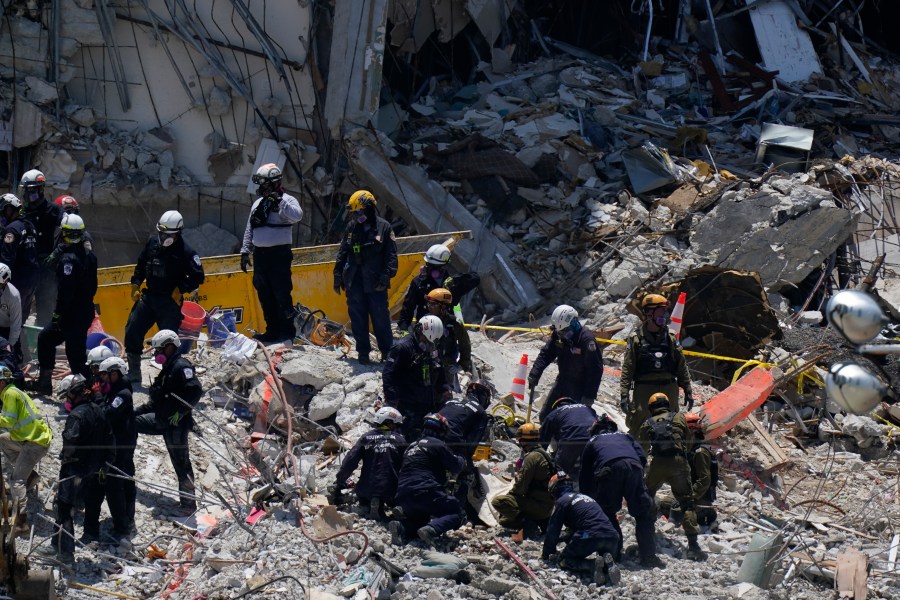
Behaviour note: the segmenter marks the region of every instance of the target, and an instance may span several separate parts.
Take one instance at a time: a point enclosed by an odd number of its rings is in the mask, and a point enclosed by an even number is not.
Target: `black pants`
[[[74,516],[77,499],[83,492],[83,481],[85,470],[79,468],[74,464],[65,464],[60,467],[59,484],[55,501],[56,509],[56,523],[60,530],[53,535],[53,547],[60,553],[72,554],[75,548],[74,529]]]
[[[293,318],[292,281],[291,273],[292,253],[289,244],[270,247],[255,247],[253,254],[253,284],[256,289],[266,325],[266,333],[282,335],[293,338],[296,333]]]
[[[54,266],[48,266],[43,264],[45,257],[39,257],[41,264],[39,272],[39,278],[36,284],[35,294],[36,306],[36,319],[38,323],[46,323],[50,321],[57,298],[58,288],[58,283]],[[24,294],[23,297],[23,324],[28,315],[24,311]]]
[[[88,381],[91,376],[91,371],[86,365],[87,351],[86,347],[87,331],[90,326],[94,316],[92,307],[89,312],[83,311],[82,315],[66,317],[57,325],[49,324],[38,334],[38,360],[41,369],[52,370],[55,364],[56,347],[61,343],[65,342],[65,350],[70,370],[74,374],[82,374]]]
[[[621,536],[617,539],[609,537],[586,537],[577,532],[560,553],[560,567],[577,571],[590,571],[593,567],[593,561],[586,558],[595,551],[599,557],[606,553],[614,553],[617,545],[621,541]]]
[[[11,347],[16,368],[12,369],[15,377],[15,372],[19,370],[21,366],[24,362],[24,358],[21,346],[21,339],[25,334],[24,325],[20,334],[20,339],[13,345]],[[6,327],[0,327],[0,335],[8,340],[9,340],[10,328]]]
[[[19,291],[21,300],[22,312],[22,321],[23,327],[27,320],[33,307],[36,293],[40,280],[36,273],[25,278],[13,277],[12,282]],[[50,318],[48,315],[45,321],[37,320],[38,324],[49,322]],[[52,316],[53,306],[50,311]]]
[[[136,416],[136,426],[139,434],[148,435],[162,435],[174,470],[178,481],[178,486],[180,493],[180,503],[182,507],[196,507],[195,495],[194,475],[190,458],[188,437],[191,427],[190,417],[184,417],[179,425],[174,427],[163,421],[158,421],[154,412]]]
[[[553,386],[549,392],[546,399],[543,404],[539,413],[539,420],[543,422],[551,410],[554,402],[560,398],[566,397],[570,397],[577,402],[581,402],[581,397],[577,395],[576,391],[571,388],[573,387],[557,379]],[[590,408],[594,401],[584,404]]]
[[[623,497],[627,503],[628,512],[635,520],[635,533],[641,558],[649,558],[656,554],[654,531],[655,517],[652,500],[645,486],[643,468],[639,462],[629,459],[619,459],[598,470],[593,481],[595,487],[591,490],[580,490],[596,500],[618,533],[620,540],[619,547],[616,553],[617,561],[621,554],[622,546],[622,532],[616,515],[621,508]]]
[[[112,477],[109,473],[101,480],[96,473],[84,478],[82,490],[85,506],[83,529],[85,534],[99,537],[100,527],[99,520],[102,502],[105,498],[111,515],[115,534],[119,536],[127,535],[130,529],[125,506],[125,491],[120,479]]]
[[[126,352],[130,354],[140,354],[143,350],[145,337],[150,328],[155,324],[161,329],[168,329],[178,332],[182,319],[181,308],[170,295],[162,294],[146,291],[141,299],[135,303],[130,313],[126,324],[124,341]]]
[[[364,291],[363,279],[361,274],[356,276],[347,292],[348,313],[351,320],[351,327],[358,355],[367,356],[371,351],[371,344],[369,336],[369,322],[371,318],[372,326],[382,357],[386,357],[393,344],[387,290],[368,293]]]

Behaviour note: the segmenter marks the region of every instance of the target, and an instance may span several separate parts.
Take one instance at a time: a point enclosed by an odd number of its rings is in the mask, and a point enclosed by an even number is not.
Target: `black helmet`
[[[562,471],[560,471],[551,477],[548,486],[548,490],[554,497],[558,497],[571,489],[571,479],[569,475]]]
[[[466,390],[467,395],[472,395],[476,397],[483,408],[487,408],[490,402],[494,389],[490,383],[482,379],[478,379],[470,382],[467,387]]]
[[[595,422],[591,430],[591,435],[596,435],[600,433],[612,433],[618,431],[618,426],[605,412]]]
[[[424,419],[423,424],[423,433],[427,432],[437,437],[442,437],[449,431],[449,424],[446,418],[442,415],[435,413],[426,415]]]

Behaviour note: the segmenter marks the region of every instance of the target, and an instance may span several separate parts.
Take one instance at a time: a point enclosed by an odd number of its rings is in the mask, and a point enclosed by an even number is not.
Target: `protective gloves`
[[[625,413],[629,412],[630,405],[629,398],[628,396],[622,396],[620,399],[620,406],[621,410]]]
[[[686,396],[685,400],[686,404],[686,407],[687,411],[691,411],[694,405],[694,398],[691,396]]]
[[[249,253],[241,253],[240,264],[242,271],[246,273],[248,270],[248,268],[252,266]]]
[[[131,297],[134,303],[142,298],[143,293],[141,290],[140,285],[136,284],[131,284]]]
[[[344,289],[345,289],[343,283],[342,279],[336,277],[334,281],[334,290],[336,294],[341,295]]]
[[[176,427],[178,426],[183,416],[180,411],[176,411],[176,412],[172,414],[168,421],[171,426]]]
[[[386,275],[382,275],[378,280],[377,285],[376,283],[375,291],[384,291],[388,289],[390,281],[390,278]]]

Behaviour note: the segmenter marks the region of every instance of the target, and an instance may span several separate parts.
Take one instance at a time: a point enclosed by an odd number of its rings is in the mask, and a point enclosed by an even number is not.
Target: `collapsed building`
[[[884,307],[896,325],[898,224],[896,218],[898,48],[886,25],[896,10],[881,3],[765,0],[549,3],[507,0],[428,2],[392,0],[280,3],[81,0],[55,3],[10,2],[0,25],[7,186],[31,165],[43,169],[53,189],[77,196],[103,265],[130,263],[159,213],[173,207],[185,214],[188,240],[205,256],[234,253],[251,201],[249,175],[260,163],[277,162],[308,217],[295,234],[296,246],[335,241],[346,196],[359,187],[371,188],[398,235],[471,230],[453,251],[457,267],[482,273],[483,287],[463,305],[467,318],[485,323],[474,348],[480,369],[504,390],[522,353],[536,354],[541,333],[493,335],[489,323],[519,324],[565,301],[577,308],[589,326],[620,340],[637,325],[633,301],[645,290],[687,293],[682,338],[704,401],[728,387],[746,360],[775,364],[785,373],[762,408],[723,437],[722,524],[705,538],[713,558],[705,568],[670,560],[666,575],[631,573],[621,591],[629,596],[818,598],[830,586],[857,597],[897,595],[896,431],[900,414],[888,404],[870,418],[841,414],[818,385],[828,364],[851,351],[823,325],[822,308],[831,290],[863,283],[874,264]],[[203,441],[195,440],[204,515],[157,536],[153,504],[165,504],[167,490],[143,489],[135,553],[120,557],[82,548],[72,581],[135,597],[239,597],[259,587],[291,595],[474,597],[587,596],[601,593],[568,573],[528,560],[542,584],[518,578],[517,567],[496,553],[490,532],[466,526],[453,541],[456,559],[389,547],[381,527],[351,512],[330,509],[321,494],[381,388],[380,373],[337,360],[334,353],[303,345],[283,355],[274,374],[260,353],[230,364],[213,347],[205,350]],[[485,476],[494,485],[508,483],[515,454],[499,422]],[[141,482],[168,468],[161,447],[142,440]],[[597,409],[617,417],[615,374],[606,373]],[[659,522],[666,554],[681,554],[668,523]],[[56,472],[53,462],[41,469],[48,491]],[[301,465],[296,476],[283,464],[287,452]],[[896,361],[882,365],[897,390]],[[613,343],[604,355],[614,369],[618,354]],[[527,541],[516,551],[532,557],[536,547]],[[273,378],[287,384],[279,404]]]

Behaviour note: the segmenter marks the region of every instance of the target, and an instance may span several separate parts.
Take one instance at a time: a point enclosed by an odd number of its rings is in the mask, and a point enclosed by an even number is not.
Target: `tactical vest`
[[[710,455],[710,483],[706,492],[701,500],[705,501],[711,504],[716,500],[716,491],[719,475],[719,468],[717,458],[715,454],[707,444],[699,444],[693,450],[694,453],[705,451]],[[695,465],[692,459],[690,465],[692,482],[697,477]]]
[[[646,378],[659,379],[659,375],[664,374],[675,375],[676,368],[673,350],[669,335],[667,331],[661,343],[653,344],[644,336],[636,336],[638,343],[636,350],[636,380],[641,380]]]
[[[651,444],[651,454],[654,456],[673,456],[683,454],[683,447],[680,439],[676,439],[673,421],[677,413],[673,412],[666,415],[660,415],[651,417],[646,421],[649,425],[649,440]]]
[[[536,452],[543,457],[547,464],[548,473],[551,477],[554,473],[553,461],[549,453],[544,448],[538,447],[531,451]],[[549,477],[545,480],[539,480],[535,477],[529,486],[529,492],[534,491],[546,491],[550,479]]]

